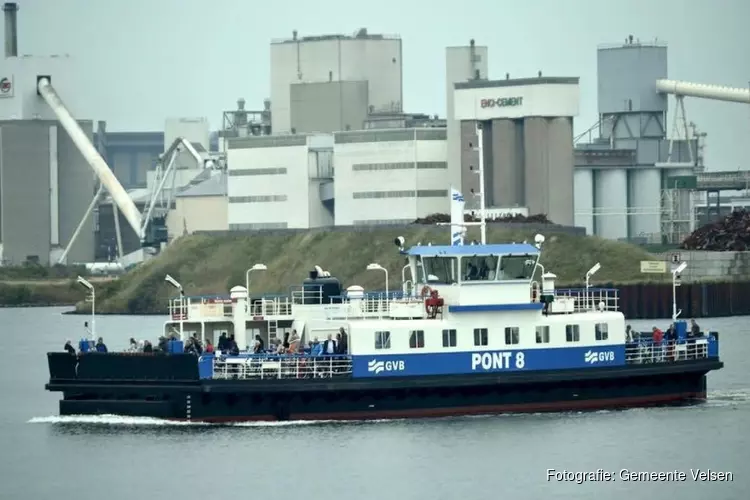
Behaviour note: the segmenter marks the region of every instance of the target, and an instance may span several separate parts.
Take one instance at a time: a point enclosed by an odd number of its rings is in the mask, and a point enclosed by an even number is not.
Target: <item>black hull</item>
[[[549,372],[397,378],[302,380],[200,380],[187,381],[161,380],[51,380],[47,390],[64,392],[60,407],[60,415],[96,415],[111,414],[181,420],[213,422],[310,420],[352,420],[433,417],[486,414],[610,409],[698,402],[706,398],[706,373],[724,365],[715,359],[684,362]]]

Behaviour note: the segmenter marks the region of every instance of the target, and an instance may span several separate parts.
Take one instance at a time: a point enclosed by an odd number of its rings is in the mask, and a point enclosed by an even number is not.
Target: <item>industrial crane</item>
[[[140,239],[142,247],[160,248],[162,244],[167,242],[166,214],[153,217],[156,203],[170,173],[174,176],[174,164],[182,146],[201,164],[203,159],[190,142],[183,138],[177,138],[161,158],[158,175],[158,186],[152,195],[145,215],[141,214],[136,205],[69,111],[54,88],[48,76],[38,76],[37,81],[37,89],[39,94],[47,103],[55,114],[57,118],[98,178],[101,184],[60,258],[59,263],[64,262],[70,249],[102,195],[105,188],[110,194],[114,204]],[[122,248],[119,227],[119,218],[115,212],[116,229],[118,234],[118,247]],[[170,196],[174,196],[174,189],[170,189]],[[164,168],[165,159],[167,166]]]

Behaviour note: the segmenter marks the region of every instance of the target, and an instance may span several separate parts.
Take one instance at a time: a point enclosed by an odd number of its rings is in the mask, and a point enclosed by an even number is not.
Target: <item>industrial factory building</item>
[[[596,126],[600,138],[590,144],[578,144],[576,150],[575,189],[575,225],[587,228],[587,232],[609,239],[637,238],[648,241],[660,241],[663,233],[673,231],[664,227],[664,223],[679,222],[682,226],[679,230],[683,236],[690,232],[689,221],[693,212],[689,191],[669,193],[669,178],[694,175],[699,157],[696,140],[668,140],[666,130],[668,99],[666,94],[657,92],[656,81],[667,78],[667,46],[660,43],[639,43],[631,38],[623,45],[599,47],[598,52],[598,106],[600,119]]]
[[[324,227],[333,225],[333,139],[331,135],[295,135],[234,138],[227,141],[228,187],[228,225],[230,230],[245,230]]]
[[[335,174],[333,188],[335,199],[335,224],[347,226],[410,223],[416,219],[433,213],[448,212],[450,183],[448,173],[446,142],[446,129],[411,128],[341,132],[334,134],[334,156]]]
[[[62,56],[39,57],[33,56],[18,56],[16,19],[17,5],[9,2],[4,4],[6,49],[0,77],[0,260],[3,265],[20,265],[26,262],[37,262],[44,265],[56,263],[70,241],[94,194],[96,187],[91,169],[65,130],[59,124],[51,108],[37,92],[39,76],[47,76],[66,98],[65,104],[71,109],[77,109],[83,95],[76,91],[77,86],[74,78],[77,73],[70,58]],[[89,217],[81,223],[84,229],[68,251],[67,262],[90,262],[93,256],[93,218]],[[93,134],[93,122],[84,119],[79,124],[83,132],[90,140]]]
[[[461,185],[464,193],[479,193],[478,157],[473,145],[477,144],[477,129],[482,129],[485,202],[487,207],[502,208],[527,207],[531,214],[546,214],[557,224],[573,225],[573,117],[578,114],[579,100],[578,78],[541,77],[537,78],[493,81],[475,80],[455,84],[454,118],[460,120],[461,170]]]
[[[271,112],[273,134],[325,133],[362,129],[368,114],[401,112],[403,100],[402,79],[402,45],[399,37],[368,33],[366,29],[361,29],[352,36],[332,35],[299,37],[296,30],[291,39],[275,41],[271,43]]]

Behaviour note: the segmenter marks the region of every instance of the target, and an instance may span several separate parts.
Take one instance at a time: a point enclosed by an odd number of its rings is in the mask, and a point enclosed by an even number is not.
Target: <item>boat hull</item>
[[[516,374],[481,374],[427,377],[303,380],[202,380],[189,381],[141,380],[136,381],[82,380],[51,381],[46,389],[63,392],[60,408],[60,415],[95,415],[110,414],[194,421],[217,422],[312,420],[353,420],[440,417],[446,416],[606,409],[692,403],[706,399],[706,373],[722,367],[722,363],[713,359],[660,364]]]

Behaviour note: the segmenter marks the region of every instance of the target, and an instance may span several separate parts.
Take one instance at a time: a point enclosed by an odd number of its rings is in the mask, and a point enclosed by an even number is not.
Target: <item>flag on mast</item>
[[[450,213],[451,219],[451,246],[458,246],[463,245],[465,229],[464,222],[464,213],[465,201],[463,195],[455,188],[451,187]]]

